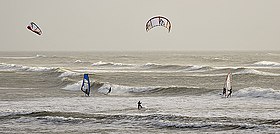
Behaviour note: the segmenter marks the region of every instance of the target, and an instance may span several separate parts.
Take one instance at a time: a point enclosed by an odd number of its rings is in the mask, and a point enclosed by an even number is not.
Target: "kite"
[[[28,29],[33,32],[37,34],[37,35],[41,35],[42,34],[42,30],[40,29],[38,25],[33,22],[32,22],[27,26],[27,30]]]
[[[168,32],[170,32],[171,28],[171,24],[169,20],[166,18],[162,16],[155,16],[157,17],[153,17],[147,21],[146,26],[146,30],[147,32],[151,29],[158,26],[162,26],[168,29]]]

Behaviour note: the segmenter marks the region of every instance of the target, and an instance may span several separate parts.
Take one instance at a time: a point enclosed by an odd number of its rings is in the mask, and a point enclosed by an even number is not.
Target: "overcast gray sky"
[[[110,51],[143,50],[185,50],[189,51],[194,50],[280,50],[280,0],[0,0],[0,15],[1,19],[0,24],[1,28],[0,33],[0,51],[95,51],[106,50]],[[148,19],[159,14],[166,17],[172,22],[172,28],[170,34],[164,27],[158,27],[154,28],[148,32],[145,31],[145,24]],[[43,36],[37,36],[26,29],[26,27],[32,20],[39,25],[43,31]]]

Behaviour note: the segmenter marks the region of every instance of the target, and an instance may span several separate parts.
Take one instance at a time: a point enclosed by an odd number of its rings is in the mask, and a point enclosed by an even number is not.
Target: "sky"
[[[280,50],[280,0],[164,0],[61,0],[0,0],[0,15],[1,19],[0,24],[1,28],[0,33],[0,51],[149,51],[153,50],[158,51],[217,51],[254,50],[261,51]],[[145,26],[146,23],[151,17],[160,15],[167,17],[171,21],[172,27],[170,34],[164,27],[155,27],[146,33]],[[32,21],[37,23],[43,32],[43,36],[38,36],[25,28]]]

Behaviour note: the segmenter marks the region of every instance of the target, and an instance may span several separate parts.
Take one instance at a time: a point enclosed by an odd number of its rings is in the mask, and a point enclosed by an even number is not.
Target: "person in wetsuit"
[[[227,97],[227,99],[230,95],[231,98],[232,90],[232,86],[229,91],[229,93]]]
[[[140,110],[142,108],[141,103],[142,102],[138,101],[138,110]]]
[[[223,91],[223,96],[226,96],[226,88],[224,86]]]

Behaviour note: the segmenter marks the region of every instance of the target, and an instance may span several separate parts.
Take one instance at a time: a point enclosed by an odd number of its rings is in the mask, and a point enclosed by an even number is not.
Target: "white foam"
[[[192,65],[192,66],[184,70],[187,70],[185,71],[195,72],[199,72],[208,71],[208,69],[203,70],[204,66],[205,68],[206,66]]]
[[[275,90],[271,88],[267,88],[255,87],[249,87],[247,88],[241,89],[237,91],[234,93],[233,94],[234,96],[241,97],[251,97],[256,98],[260,97],[265,98],[271,98],[280,99],[280,92],[279,90]]]
[[[270,73],[268,72],[264,72],[253,69],[246,69],[248,68],[244,69],[238,72],[232,74],[254,74],[258,75],[271,76],[280,76],[280,74]]]
[[[153,63],[147,63],[145,64],[143,65],[145,66],[149,66],[147,67],[154,66],[161,66],[161,64]]]
[[[105,83],[103,86],[98,89],[98,92],[103,93],[107,93],[110,87],[111,87],[112,90],[110,94],[115,95],[123,95],[131,93],[140,93],[146,91],[152,90],[159,87],[152,87],[154,86],[148,87],[133,87],[127,86],[117,85],[113,84]]]
[[[80,60],[76,60],[75,63],[82,63],[82,61]]]
[[[38,58],[42,57],[40,58],[44,58],[48,56],[44,55],[37,54],[36,57]]]
[[[79,63],[89,63],[91,62],[79,60],[77,60],[73,63],[81,64]]]
[[[17,56],[11,57],[7,57],[3,56],[5,57],[0,57],[2,59],[30,59],[44,57],[48,57],[44,55],[40,55],[38,54],[35,56]]]
[[[41,117],[35,117],[38,118],[48,120],[54,122],[71,121],[80,120],[84,120],[81,118],[68,117],[56,116],[43,116]]]
[[[65,70],[67,71],[65,72],[64,72],[58,77],[68,77],[81,75],[81,73],[73,72]]]
[[[21,65],[13,64],[0,63],[0,70],[3,71],[23,71],[38,72],[44,72],[54,70],[58,68],[48,67],[33,67],[25,66]]]
[[[280,63],[276,62],[266,61],[261,61],[259,62],[253,63],[252,66],[256,66],[265,67],[280,67]]]
[[[133,66],[133,64],[126,64],[120,63],[108,62],[98,61],[100,62],[93,63],[92,66]]]
[[[78,82],[73,84],[68,85],[65,87],[61,89],[63,89],[73,91],[79,91],[81,87],[82,83],[82,80]]]

